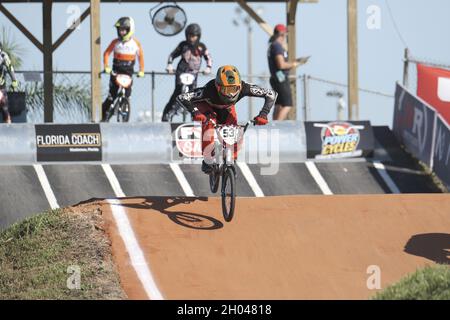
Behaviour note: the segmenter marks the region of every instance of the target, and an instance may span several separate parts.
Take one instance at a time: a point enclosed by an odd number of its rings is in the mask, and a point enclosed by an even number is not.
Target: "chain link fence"
[[[54,123],[86,123],[91,121],[91,80],[91,75],[89,71],[54,71],[53,75],[54,91]],[[170,98],[175,87],[175,75],[162,72],[146,72],[144,78],[134,77],[131,96],[131,109],[130,122],[160,122],[163,110]],[[16,73],[22,89],[26,92],[27,122],[44,123],[43,78],[43,72],[37,71],[17,71]],[[263,104],[255,98],[251,98],[246,101],[240,102],[238,110],[238,117],[243,121],[256,115]],[[243,75],[243,80],[257,84],[264,87],[270,87],[268,76],[251,76]],[[109,89],[109,75],[101,74],[102,96],[103,101],[107,96]],[[213,79],[213,75],[198,74],[197,86],[204,86],[209,80]],[[181,121],[181,117],[174,119]]]
[[[294,78],[297,84],[297,120],[326,120],[347,119],[348,110],[344,109],[339,115],[338,107],[344,107],[347,100],[347,84],[323,79],[309,75],[302,75]],[[91,84],[89,71],[55,71],[53,75],[54,89],[54,123],[84,123],[91,122]],[[163,110],[173,92],[175,85],[175,75],[162,72],[146,72],[145,77],[141,78],[134,77],[131,98],[131,109],[130,122],[160,122]],[[43,73],[38,71],[18,71],[17,75],[22,87],[27,93],[27,122],[44,123],[43,80]],[[375,119],[375,122],[386,122],[386,119],[380,117],[379,113],[373,111],[368,105],[393,106],[393,95],[366,89],[360,89],[360,119]],[[261,100],[253,97],[240,102],[237,109],[239,121],[245,121],[257,115],[263,104]],[[270,77],[266,75],[243,75],[243,80],[264,87],[270,87]],[[107,97],[109,89],[109,75],[101,74],[102,100]],[[198,74],[198,86],[202,86],[212,79],[213,75]],[[173,121],[182,121],[181,115]]]
[[[450,70],[450,64],[435,60],[431,59],[416,57],[412,56],[409,49],[405,49],[404,62],[403,81],[403,85],[416,95],[417,89],[417,83],[418,79],[417,70],[417,64],[420,64],[432,67],[446,69]]]
[[[310,75],[304,75],[302,78],[302,109],[303,113],[302,117],[310,121],[321,121],[348,120],[348,108],[347,104],[348,98],[348,84],[324,79]],[[363,88],[359,88],[359,119],[364,120],[371,120],[373,124],[384,125],[391,122],[394,99],[393,93],[387,93]]]

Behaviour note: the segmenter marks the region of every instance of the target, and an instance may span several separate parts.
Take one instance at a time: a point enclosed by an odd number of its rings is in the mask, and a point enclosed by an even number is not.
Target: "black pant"
[[[170,98],[163,111],[162,120],[164,122],[170,121],[169,120],[167,116],[168,114],[172,109],[174,107],[177,96],[181,94],[182,92],[183,84],[180,82],[179,77],[180,74],[177,73],[175,76],[175,88]],[[189,86],[189,91],[190,91],[196,88],[197,82],[197,78],[196,76],[195,80],[191,86]]]
[[[115,77],[111,75],[110,77],[109,88],[109,92],[108,96],[105,100],[102,105],[102,120],[106,120],[106,113],[109,108],[117,96],[117,94],[119,87],[116,83],[115,81]],[[125,95],[128,99],[131,95],[132,87],[132,83],[126,90],[125,88]]]
[[[293,104],[292,94],[289,81],[287,78],[284,82],[279,82],[276,78],[272,77],[270,79],[270,83],[274,91],[278,93],[277,99],[275,103],[277,105],[294,107]]]

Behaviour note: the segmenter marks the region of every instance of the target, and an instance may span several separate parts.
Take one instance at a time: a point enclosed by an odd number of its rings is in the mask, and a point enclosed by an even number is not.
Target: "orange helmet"
[[[242,89],[241,77],[238,69],[234,66],[230,65],[226,65],[219,68],[216,76],[215,83],[218,94],[222,101],[226,103],[233,103],[237,100]]]

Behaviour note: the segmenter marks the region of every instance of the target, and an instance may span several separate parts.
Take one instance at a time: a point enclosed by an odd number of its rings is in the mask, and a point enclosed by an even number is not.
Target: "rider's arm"
[[[277,94],[274,90],[260,87],[256,85],[247,83],[246,82],[242,82],[242,96],[257,97],[264,98],[265,100],[263,107],[260,112],[260,116],[261,115],[267,116],[270,112],[275,102],[277,95]]]
[[[209,52],[209,51],[205,45],[203,43],[203,56],[206,62],[208,68],[212,68],[212,58]]]
[[[178,95],[176,99],[177,103],[178,103],[191,113],[195,113],[199,110],[195,107],[195,103],[200,101],[200,100],[204,99],[205,87],[200,87],[202,88],[197,88],[189,92]]]
[[[180,43],[171,53],[169,56],[168,60],[168,64],[172,64],[174,59],[181,55],[182,53],[182,43]]]
[[[144,53],[140,42],[136,39],[135,40],[138,47],[138,52],[137,52],[139,63],[139,70],[142,72],[144,72]]]
[[[279,54],[275,56],[275,61],[278,69],[283,70],[289,70],[298,66],[299,66],[299,62],[296,61],[292,62],[286,62],[283,55]]]
[[[114,39],[109,45],[105,51],[103,56],[104,64],[104,68],[110,67],[109,66],[109,57],[110,55],[113,51],[116,44],[118,40],[116,39]]]

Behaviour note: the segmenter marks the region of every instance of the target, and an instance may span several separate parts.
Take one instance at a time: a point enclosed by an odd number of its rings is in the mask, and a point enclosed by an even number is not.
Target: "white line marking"
[[[379,161],[374,161],[373,164],[384,181],[392,193],[397,194],[401,193],[399,189],[394,182],[387,172],[386,168],[384,165],[384,164]]]
[[[112,187],[114,192],[117,197],[125,197],[125,195],[114,172],[109,164],[103,164],[101,165]]]
[[[119,233],[124,242],[127,251],[130,257],[131,263],[137,274],[141,282],[148,297],[152,300],[162,300],[164,299],[161,293],[157,287],[144,256],[144,254],[138,243],[126,213],[118,199],[109,199],[107,200],[110,205]]]
[[[310,173],[318,185],[321,190],[323,194],[328,195],[333,195],[333,194],[328,185],[318,170],[315,164],[311,161],[306,161],[305,164]]]
[[[59,207],[58,203],[47,177],[43,168],[42,165],[38,164],[34,164],[33,166],[37,174],[39,180],[43,189],[47,199],[50,205],[51,209],[55,209],[59,208]]]
[[[138,277],[141,282],[148,297],[152,300],[162,300],[164,299],[154,280],[149,267],[145,259],[144,253],[140,247],[129,220],[127,216],[126,212],[118,199],[107,199],[107,201],[110,205],[112,213],[120,235],[124,243],[134,269]],[[102,167],[117,197],[126,197],[114,172],[109,164],[102,164]]]
[[[250,186],[256,197],[264,197],[263,191],[262,190],[258,184],[254,176],[248,166],[245,162],[237,162],[238,167],[239,167],[247,181]]]
[[[190,197],[194,197],[194,193],[185,176],[178,164],[174,163],[170,163],[170,167],[174,173],[184,192],[186,196]]]

